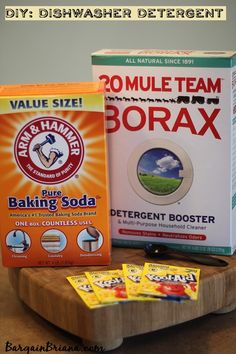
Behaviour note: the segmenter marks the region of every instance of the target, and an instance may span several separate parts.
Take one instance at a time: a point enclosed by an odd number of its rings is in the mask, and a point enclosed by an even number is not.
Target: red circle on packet
[[[184,285],[180,284],[162,283],[162,285],[161,283],[157,289],[157,290],[163,293],[163,294],[175,296],[182,296],[186,295],[185,293],[185,289]]]

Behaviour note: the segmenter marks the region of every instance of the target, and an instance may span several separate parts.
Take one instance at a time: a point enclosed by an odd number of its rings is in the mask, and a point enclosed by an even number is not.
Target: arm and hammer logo
[[[14,148],[15,158],[19,167],[24,174],[31,179],[39,183],[46,184],[56,184],[64,182],[74,176],[79,169],[83,161],[84,155],[84,146],[83,141],[78,131],[68,122],[59,118],[53,117],[41,117],[30,121],[21,129],[16,138]]]

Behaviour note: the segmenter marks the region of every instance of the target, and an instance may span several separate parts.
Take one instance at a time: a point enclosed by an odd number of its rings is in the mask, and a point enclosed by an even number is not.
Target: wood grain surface
[[[9,269],[9,278],[12,285],[21,299],[32,309],[50,322],[63,329],[82,338],[85,343],[101,345],[108,350],[118,347],[122,342],[123,338],[153,331],[182,323],[209,313],[230,311],[236,307],[236,256],[226,257],[219,257],[228,261],[229,266],[223,267],[204,266],[183,260],[168,259],[154,262],[168,264],[201,268],[199,300],[195,301],[189,301],[185,303],[146,301],[148,302],[129,302],[100,308],[93,310],[88,309],[67,281],[66,277],[80,274],[88,270],[113,269],[119,269],[123,263],[143,264],[148,261],[154,261],[144,257],[144,251],[140,249],[114,248],[112,254],[112,264],[107,267],[101,266],[81,267],[21,268]]]

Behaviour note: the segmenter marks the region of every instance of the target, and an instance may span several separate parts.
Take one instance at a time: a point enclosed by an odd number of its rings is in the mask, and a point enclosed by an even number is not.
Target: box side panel
[[[232,69],[232,90],[231,103],[232,109],[231,113],[232,121],[231,139],[232,159],[232,210],[231,214],[232,222],[232,232],[231,232],[234,251],[236,248],[236,62],[235,60],[235,65]]]

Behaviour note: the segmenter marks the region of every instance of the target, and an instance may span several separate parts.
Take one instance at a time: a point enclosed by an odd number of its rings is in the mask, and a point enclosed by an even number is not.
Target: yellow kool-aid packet
[[[66,278],[87,306],[91,309],[97,308],[102,306],[104,305],[100,304],[86,276],[83,274],[84,275],[70,276]]]
[[[173,266],[160,264],[150,263],[145,263],[142,277],[139,288],[139,293],[143,295],[147,295],[168,300],[174,300],[178,301],[185,300],[197,300],[198,296],[199,285],[200,269]]]
[[[85,272],[86,275],[96,295],[100,302],[104,304],[107,303],[113,303],[123,301],[127,301],[127,295],[125,285],[124,278],[122,270],[106,270],[108,271],[103,271]]]
[[[127,295],[129,300],[137,300],[141,301],[156,300],[152,298],[151,298],[147,296],[143,296],[139,294],[138,295],[138,291],[143,271],[143,267],[142,265],[128,264],[124,264],[122,265],[125,282]]]

